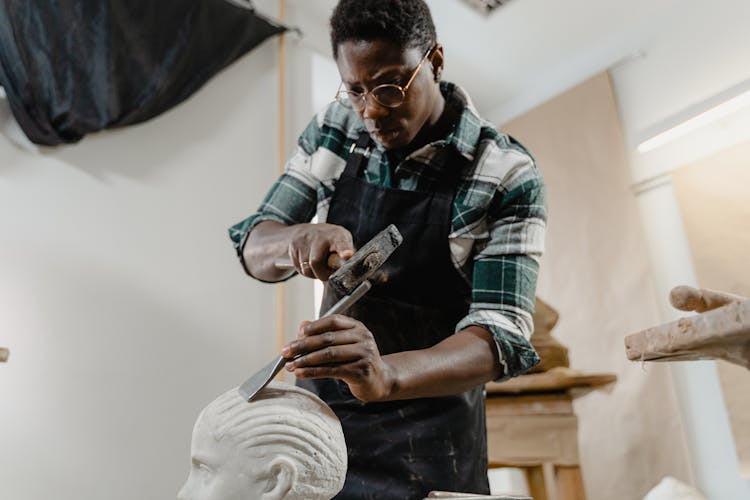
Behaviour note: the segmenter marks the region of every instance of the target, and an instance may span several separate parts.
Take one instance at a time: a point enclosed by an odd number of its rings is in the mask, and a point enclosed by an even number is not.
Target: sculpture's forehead
[[[232,451],[227,439],[218,440],[215,436],[215,422],[211,422],[210,415],[204,415],[196,423],[193,432],[191,444],[191,454],[193,458],[205,463],[218,467],[224,464],[228,458],[228,454]]]

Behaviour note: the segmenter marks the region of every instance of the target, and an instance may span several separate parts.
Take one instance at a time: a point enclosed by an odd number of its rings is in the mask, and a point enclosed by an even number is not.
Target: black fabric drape
[[[215,74],[267,38],[284,30],[281,26],[273,25],[250,10],[222,0],[0,0],[0,84],[5,89],[13,114],[30,140],[42,146],[76,142],[85,134],[103,129],[142,122],[163,112],[187,98]]]

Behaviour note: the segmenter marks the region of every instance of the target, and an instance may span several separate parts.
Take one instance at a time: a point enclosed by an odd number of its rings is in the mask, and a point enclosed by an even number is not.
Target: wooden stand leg
[[[530,496],[534,498],[534,500],[549,500],[546,489],[545,484],[544,472],[542,466],[530,466],[524,468],[526,474]]]
[[[557,495],[557,500],[585,500],[585,495],[581,471],[579,466],[555,466],[555,476]]]

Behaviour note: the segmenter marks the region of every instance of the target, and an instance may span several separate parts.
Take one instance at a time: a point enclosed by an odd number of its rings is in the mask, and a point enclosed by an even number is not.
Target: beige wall
[[[629,500],[640,498],[664,476],[669,474],[686,481],[691,480],[677,407],[666,365],[643,366],[627,361],[622,340],[625,335],[658,323],[644,237],[639,221],[635,199],[629,188],[629,171],[610,82],[606,74],[601,74],[502,127],[529,148],[537,160],[547,184],[549,196],[549,221],[546,253],[542,265],[537,294],[560,312],[560,321],[553,334],[570,348],[572,367],[589,372],[614,372],[620,379],[611,391],[592,393],[578,400],[576,406],[580,421],[580,445],[585,485],[590,499]]]
[[[750,297],[750,266],[747,259],[750,254],[750,140],[673,172],[673,181],[690,246],[698,282],[701,287],[727,291]],[[718,362],[718,368],[731,425],[736,444],[743,477],[750,478],[750,373],[745,369],[723,362]]]

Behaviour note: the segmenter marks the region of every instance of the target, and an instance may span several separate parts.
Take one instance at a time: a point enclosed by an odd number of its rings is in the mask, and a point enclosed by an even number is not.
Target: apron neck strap
[[[370,156],[370,149],[371,137],[367,131],[362,131],[355,142],[349,148],[350,155],[345,168],[345,173],[354,177],[359,176],[365,167]]]
[[[345,167],[344,173],[353,177],[360,177],[366,166],[371,154],[371,149],[372,139],[367,131],[361,131],[356,141],[352,143],[349,149],[350,155]],[[462,171],[468,161],[456,151],[449,155],[454,161],[450,161],[451,165],[445,165],[448,171],[443,173],[442,177],[438,185],[440,189],[446,189],[452,192],[456,186],[461,177]]]

